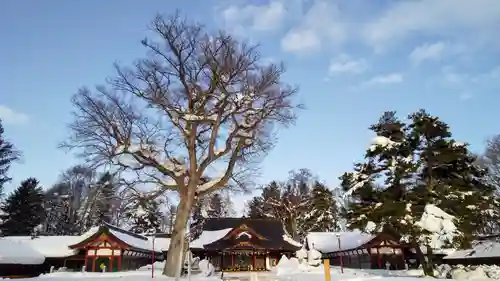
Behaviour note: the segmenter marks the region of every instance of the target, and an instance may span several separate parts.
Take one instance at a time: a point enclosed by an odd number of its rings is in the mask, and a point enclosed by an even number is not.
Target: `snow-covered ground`
[[[224,279],[248,281],[324,281],[324,269],[322,265],[315,267],[302,265],[291,267],[294,261],[286,266],[279,266],[270,272],[261,272],[252,274],[244,272],[240,273],[224,273]],[[330,267],[331,281],[369,281],[373,280],[388,281],[424,281],[437,280],[433,278],[422,278],[422,270],[405,270],[397,271],[375,270],[366,270],[345,268],[342,274],[339,267]],[[40,276],[36,278],[26,279],[20,280],[43,281],[113,281],[118,279],[125,281],[144,281],[152,279],[151,272],[151,264],[135,271],[108,273],[57,272]],[[470,269],[454,270],[452,275],[457,280],[478,280],[482,281],[491,280],[500,280],[500,274],[495,273],[500,271],[500,267],[493,266],[487,267],[482,266],[477,268]],[[209,277],[204,277],[203,274],[193,274],[190,281],[212,281],[221,280],[221,274],[217,273]],[[161,275],[163,267],[163,263],[155,263],[155,275],[154,279],[167,280],[173,280],[173,278],[166,277]],[[184,277],[180,280],[187,281],[187,277]]]

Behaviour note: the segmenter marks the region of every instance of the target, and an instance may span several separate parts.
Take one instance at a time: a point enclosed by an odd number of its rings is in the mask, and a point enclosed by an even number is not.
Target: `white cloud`
[[[400,73],[391,73],[389,74],[379,75],[375,76],[369,80],[364,83],[365,86],[379,85],[388,84],[395,84],[402,83],[403,81],[403,75]]]
[[[346,32],[345,27],[341,21],[336,17],[340,15],[338,8],[331,1],[321,0],[316,0],[311,7],[305,14],[298,25],[288,31],[282,39],[281,42],[282,50],[290,52],[307,52],[316,51],[320,49],[323,41],[326,40],[336,45],[342,44],[346,38]],[[302,40],[306,42],[299,42]]]
[[[14,125],[21,124],[25,124],[29,121],[29,117],[25,114],[14,110],[6,106],[2,105],[0,105],[0,119],[1,119],[3,123],[8,124]]]
[[[226,7],[217,10],[217,18],[221,14],[226,28],[233,32],[239,33],[242,35],[241,33],[248,33],[249,30],[254,31],[272,31],[280,28],[282,25],[288,12],[283,1],[279,0],[271,0],[270,2],[264,5],[249,4],[241,6],[232,4],[228,7]]]
[[[500,24],[500,1],[496,0],[478,0],[474,1],[466,0],[422,0],[418,1],[398,1],[379,17],[372,21],[364,27],[363,36],[367,43],[379,50],[384,48],[390,44],[396,43],[400,40],[415,34],[453,37],[468,40],[472,37],[479,37],[483,40],[498,40],[498,27]]]
[[[288,52],[299,52],[307,50],[308,51],[316,51],[320,49],[321,45],[321,40],[316,32],[310,29],[303,29],[299,30],[294,30],[293,32],[289,33],[285,36],[281,42],[281,47],[283,51]]]
[[[437,43],[430,44],[426,43],[415,48],[409,55],[409,59],[413,65],[418,65],[424,61],[429,60],[438,60],[442,57],[445,50],[447,46],[445,42],[435,42]]]
[[[341,54],[331,60],[328,71],[329,75],[333,75],[345,73],[354,74],[359,74],[365,72],[368,68],[368,63],[363,59],[352,59],[349,55],[345,54]]]

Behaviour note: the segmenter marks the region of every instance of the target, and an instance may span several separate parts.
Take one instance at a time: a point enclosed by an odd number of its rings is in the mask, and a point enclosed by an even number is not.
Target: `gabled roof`
[[[43,264],[45,260],[45,256],[40,253],[34,249],[28,244],[22,241],[17,240],[7,239],[2,237],[0,240],[0,264],[13,264],[36,265]]]
[[[153,251],[152,241],[145,236],[128,231],[107,223],[104,223],[94,234],[82,240],[75,244],[68,246],[72,249],[84,248],[90,243],[98,238],[104,234],[109,236],[125,247],[127,247],[133,250],[143,252],[149,252]],[[154,251],[160,253],[159,248]]]
[[[205,232],[209,232],[214,233],[219,232],[219,236],[211,241],[205,240],[203,246],[206,249],[221,249],[239,247],[245,248],[276,249],[294,251],[301,247],[296,243],[290,243],[290,238],[285,239],[286,234],[279,220],[269,219],[252,219],[251,218],[211,218],[206,220],[203,227],[203,232],[201,238]],[[255,238],[248,240],[246,236],[238,237],[235,236],[242,231],[246,232]],[[192,244],[197,244],[196,239]]]

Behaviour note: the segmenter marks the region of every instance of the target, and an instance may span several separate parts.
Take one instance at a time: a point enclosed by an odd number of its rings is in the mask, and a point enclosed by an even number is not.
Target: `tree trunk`
[[[419,245],[417,243],[415,247],[417,257],[419,260],[423,270],[425,276],[429,276],[433,277],[434,276],[434,272],[433,263],[431,259],[430,258],[432,254],[432,250],[427,247],[427,255],[424,255]]]
[[[182,262],[179,257],[181,253],[180,252],[182,249],[181,245],[185,242],[185,233],[187,225],[190,215],[193,204],[194,198],[194,191],[192,196],[189,191],[187,194],[182,194],[180,200],[175,217],[175,221],[166,260],[164,269],[163,274],[174,278],[179,267]]]
[[[299,241],[298,238],[299,238],[298,235],[297,223],[296,219],[292,217],[291,219],[290,217],[290,224],[291,232],[290,234],[292,238],[298,241]]]

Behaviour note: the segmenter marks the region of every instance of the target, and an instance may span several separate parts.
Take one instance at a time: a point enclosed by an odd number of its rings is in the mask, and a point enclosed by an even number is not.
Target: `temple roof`
[[[109,236],[120,244],[124,245],[133,250],[143,252],[150,252],[154,250],[159,253],[161,249],[155,248],[153,248],[152,240],[142,235],[125,230],[113,225],[107,223],[103,223],[94,234],[74,244],[68,246],[72,249],[84,248],[87,245],[97,239],[104,234]]]
[[[278,250],[295,251],[299,249],[301,245],[287,236],[279,220],[269,219],[233,218],[210,218],[205,221],[203,228],[203,232],[199,239],[192,242],[192,245],[198,247],[203,243],[203,248],[212,250],[235,249],[246,249],[250,248],[257,249],[269,249]],[[208,237],[210,233],[218,233],[212,237]]]

